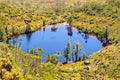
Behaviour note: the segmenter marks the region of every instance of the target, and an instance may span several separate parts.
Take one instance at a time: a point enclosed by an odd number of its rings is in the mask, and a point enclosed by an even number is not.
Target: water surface
[[[62,56],[59,59],[60,62],[64,62],[65,61],[65,57],[64,59],[63,55],[66,44],[68,40],[72,43],[79,42],[81,43],[83,47],[82,48],[81,52],[79,54],[80,56],[82,53],[82,52],[86,52],[89,56],[92,53],[97,51],[103,47],[101,42],[94,36],[89,35],[82,33],[78,33],[78,30],[76,29],[75,28],[70,31],[71,30],[68,30],[66,25],[60,25],[54,26],[58,29],[55,31],[56,30],[52,31],[51,28],[53,27],[52,25],[50,26],[45,29],[41,29],[37,31],[30,34],[24,34],[13,38],[8,41],[9,43],[16,44],[18,40],[19,39],[21,38],[22,40],[20,44],[21,49],[26,52],[27,52],[28,49],[32,49],[33,48],[38,49],[36,48],[41,48],[43,49],[45,53],[42,55],[42,59],[43,61],[45,57],[48,53],[53,54],[54,54],[59,51],[60,51]]]

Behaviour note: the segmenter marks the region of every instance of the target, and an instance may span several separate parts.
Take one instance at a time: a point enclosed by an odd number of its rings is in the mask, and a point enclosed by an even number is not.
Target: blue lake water
[[[32,49],[33,48],[37,49],[38,48],[42,48],[44,50],[44,54],[42,55],[42,59],[43,61],[45,57],[49,52],[52,56],[53,55],[57,52],[59,51],[61,52],[61,56],[58,61],[60,62],[64,62],[66,60],[63,56],[64,51],[66,44],[68,41],[68,39],[71,43],[80,42],[82,45],[83,46],[81,52],[79,54],[80,56],[82,53],[82,52],[86,52],[89,56],[92,53],[97,51],[103,47],[101,42],[94,36],[88,35],[83,34],[85,33],[78,33],[78,30],[74,28],[70,31],[68,30],[66,25],[59,25],[55,26],[58,29],[55,31],[56,30],[52,31],[51,29],[53,26],[51,25],[52,26],[47,26],[47,28],[45,29],[41,29],[37,31],[30,34],[23,34],[19,36],[15,37],[11,39],[9,39],[8,43],[16,44],[16,43],[20,37],[22,40],[20,46],[23,51],[27,52],[28,49]]]

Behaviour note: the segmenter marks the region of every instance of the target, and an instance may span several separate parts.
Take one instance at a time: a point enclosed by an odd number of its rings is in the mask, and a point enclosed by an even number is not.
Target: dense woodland
[[[3,80],[119,80],[120,78],[120,0],[0,0],[0,42],[1,40],[0,47],[0,79]],[[58,59],[61,53],[59,52],[55,53],[55,55],[52,55],[48,54],[43,62],[41,60],[41,55],[45,53],[41,48],[37,49],[32,49],[30,50],[26,53],[21,50],[18,45],[14,46],[9,44],[7,44],[7,40],[10,38],[15,36],[19,34],[25,33],[27,34],[37,30],[48,25],[53,24],[54,21],[54,25],[55,24],[67,22],[71,26],[77,28],[79,31],[91,34],[95,33],[99,40],[106,42],[104,43],[109,45],[105,47],[89,56],[85,54],[84,54],[80,57],[78,57],[78,53],[81,49],[82,45],[79,43],[72,44],[68,41],[65,48],[64,53],[64,57],[66,58],[66,62],[65,64],[58,62]],[[71,54],[75,55],[76,59],[72,61],[74,62],[69,63],[70,55]],[[18,44],[20,41],[19,39]],[[72,49],[69,48],[72,47]]]

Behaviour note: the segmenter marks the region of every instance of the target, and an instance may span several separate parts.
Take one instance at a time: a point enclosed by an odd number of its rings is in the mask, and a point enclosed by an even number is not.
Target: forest
[[[119,80],[120,78],[120,0],[0,0],[0,80]],[[26,52],[21,49],[20,46],[23,40],[22,39],[18,39],[16,44],[8,44],[8,40],[17,36],[24,34],[30,34],[42,29],[47,28],[47,25],[56,25],[61,24],[63,23],[68,23],[70,27],[66,29],[68,29],[69,32],[72,28],[77,28],[78,32],[91,35],[95,35],[99,41],[103,42],[103,47],[99,50],[95,52],[94,52],[90,55],[84,52],[82,52],[82,48],[85,47],[79,42],[71,43],[69,39],[64,46],[65,47],[63,53],[59,51],[53,54],[48,53],[43,62],[42,57],[45,53],[47,52],[40,47],[36,49],[34,48],[27,50]],[[59,57],[62,56],[66,59],[65,60],[64,62],[59,62]],[[80,57],[79,54],[81,52],[83,53]],[[49,47],[50,50],[50,48],[47,44],[43,44]],[[94,42],[91,44],[95,45]]]

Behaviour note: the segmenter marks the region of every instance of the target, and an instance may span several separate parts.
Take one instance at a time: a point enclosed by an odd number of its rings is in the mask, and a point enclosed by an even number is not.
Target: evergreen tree
[[[26,24],[26,29],[25,33],[30,33],[31,31],[30,24]]]
[[[106,27],[105,31],[104,36],[106,40],[107,43],[108,41],[108,34],[109,36],[108,32],[108,28]]]
[[[66,62],[67,62],[71,59],[70,54],[71,53],[70,46],[70,41],[68,41],[64,51],[64,57],[66,58]]]
[[[74,63],[74,54],[76,53],[75,44],[73,44],[72,47],[72,60]]]
[[[74,17],[70,16],[67,18],[67,21],[71,27],[73,19],[73,18]]]
[[[78,55],[79,51],[81,50],[82,46],[78,41],[76,44],[73,44],[72,51],[72,55],[75,55],[75,61],[78,61],[79,56]]]

